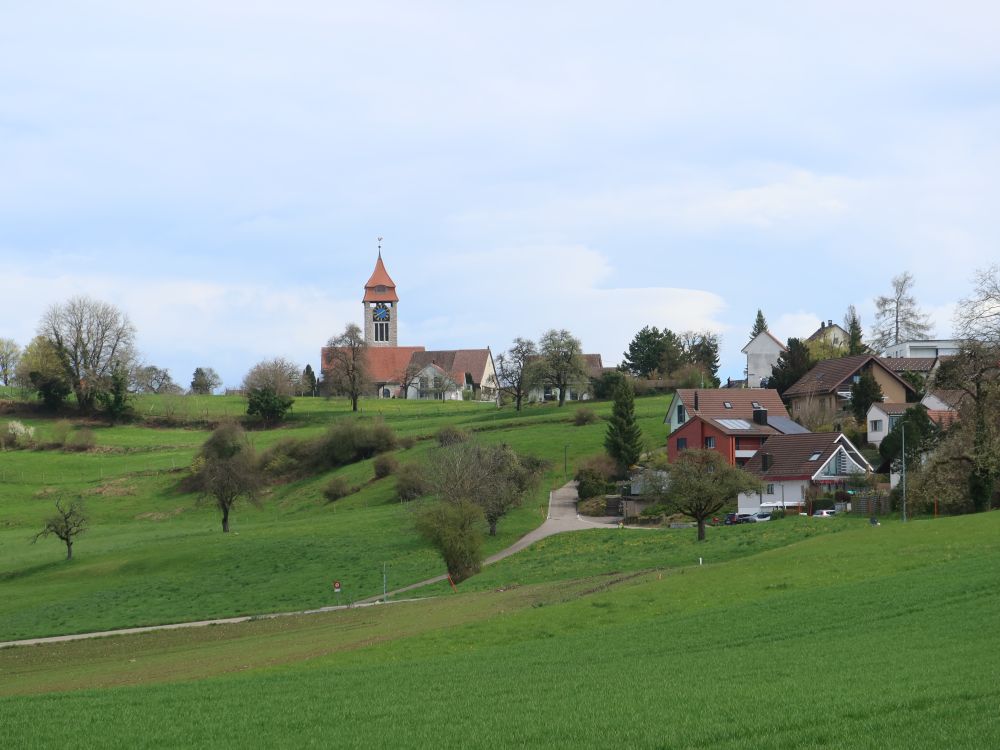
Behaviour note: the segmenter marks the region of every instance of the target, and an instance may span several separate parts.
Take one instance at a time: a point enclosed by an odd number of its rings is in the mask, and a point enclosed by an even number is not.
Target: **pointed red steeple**
[[[374,270],[365,287],[364,302],[398,302],[395,284],[386,271],[380,252]]]

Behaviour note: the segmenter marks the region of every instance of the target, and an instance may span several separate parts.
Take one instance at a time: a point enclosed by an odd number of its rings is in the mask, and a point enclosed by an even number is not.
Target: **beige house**
[[[851,388],[865,372],[871,372],[882,391],[884,401],[891,403],[904,403],[916,393],[913,387],[897,375],[877,357],[872,354],[823,360],[782,394],[793,418],[798,418],[808,411],[819,411],[835,417],[850,410]]]

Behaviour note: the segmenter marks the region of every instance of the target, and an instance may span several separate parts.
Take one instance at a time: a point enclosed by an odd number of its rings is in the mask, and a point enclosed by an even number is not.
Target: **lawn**
[[[261,508],[239,506],[232,517],[233,534],[221,534],[218,514],[178,488],[178,483],[208,433],[205,420],[223,418],[243,403],[234,397],[180,397],[176,410],[168,397],[142,397],[136,410],[159,425],[168,410],[179,423],[174,426],[81,424],[95,433],[96,449],[81,454],[54,450],[17,450],[0,454],[0,640],[320,606],[331,603],[330,580],[342,580],[345,600],[381,593],[383,564],[387,564],[390,587],[399,587],[439,574],[444,569],[438,555],[413,532],[412,507],[396,502],[392,477],[374,481],[371,460],[269,490]],[[396,452],[400,462],[422,461],[435,444],[432,437],[443,424],[454,424],[487,441],[507,442],[517,450],[546,458],[552,465],[539,492],[500,523],[498,536],[487,541],[488,554],[507,546],[544,520],[548,489],[561,485],[581,459],[602,450],[604,421],[580,427],[572,422],[577,405],[528,407],[521,413],[484,404],[455,402],[367,401],[361,415],[351,415],[343,400],[298,399],[292,418],[280,429],[252,432],[251,439],[260,450],[283,438],[315,435],[337,419],[383,419],[400,434],[418,438],[413,448]],[[75,544],[73,561],[66,563],[60,542],[52,538],[29,543],[58,497],[82,495],[93,525]],[[662,421],[669,398],[637,399],[637,412],[650,446],[661,445],[666,434]],[[322,497],[322,488],[336,472],[362,490],[331,505]],[[56,420],[30,413],[22,418],[44,443],[54,431]],[[584,405],[603,416],[611,412],[608,402]],[[182,405],[191,421],[179,420]]]
[[[650,572],[455,595],[424,601],[277,621],[0,651],[0,722],[10,746],[277,746],[508,747],[512,746],[770,748],[995,747],[1000,742],[998,621],[1000,605],[995,589],[1000,556],[1000,513],[870,528],[860,523],[736,560]]]

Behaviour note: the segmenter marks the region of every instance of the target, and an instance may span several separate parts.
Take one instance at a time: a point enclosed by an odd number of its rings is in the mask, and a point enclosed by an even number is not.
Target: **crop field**
[[[182,746],[603,747],[791,748],[996,747],[1000,742],[1000,662],[999,635],[1000,513],[931,521],[821,527],[793,542],[727,561],[517,586],[312,616],[0,651],[0,721],[7,746],[178,747]],[[819,522],[801,518],[802,532]]]
[[[334,578],[342,581],[344,602],[381,593],[384,563],[391,589],[440,574],[444,567],[436,553],[412,530],[412,507],[396,501],[393,477],[375,480],[370,460],[310,478],[270,488],[260,508],[239,505],[232,516],[233,533],[222,535],[218,513],[177,487],[213,421],[240,414],[245,402],[235,397],[145,397],[138,398],[135,409],[147,422],[110,427],[98,423],[72,425],[72,430],[91,429],[96,445],[91,451],[11,450],[0,455],[0,640],[315,607],[336,603],[329,586]],[[517,450],[547,458],[552,466],[537,494],[501,522],[497,537],[488,540],[487,553],[504,548],[544,520],[548,490],[561,485],[582,458],[602,451],[605,422],[577,426],[572,421],[577,405],[527,407],[522,413],[475,403],[364,401],[362,415],[352,415],[343,400],[297,399],[292,416],[283,428],[250,433],[258,450],[284,438],[317,435],[339,419],[382,419],[401,435],[418,439],[412,448],[395,452],[400,463],[424,460],[437,430],[448,423],[474,433],[480,440],[507,442]],[[82,496],[92,525],[74,546],[74,560],[65,562],[63,546],[52,537],[30,544],[57,498]],[[663,445],[668,397],[637,399],[637,413],[650,447]],[[0,416],[0,422],[16,417],[35,429],[38,443],[50,442],[58,427],[57,420],[31,415]],[[321,490],[335,473],[362,489],[334,503],[327,503]],[[601,416],[610,413],[609,403],[586,404]]]

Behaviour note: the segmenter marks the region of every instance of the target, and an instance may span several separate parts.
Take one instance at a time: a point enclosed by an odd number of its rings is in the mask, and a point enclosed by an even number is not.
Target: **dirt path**
[[[539,540],[560,533],[600,527],[608,528],[618,523],[618,518],[606,517],[584,520],[576,512],[577,491],[575,482],[571,482],[558,489],[550,492],[549,511],[545,522],[510,546],[486,559],[483,565],[490,565],[522,550]],[[168,630],[226,624],[236,624],[258,619],[271,619],[283,617],[314,614],[382,604],[383,595],[377,595],[346,605],[335,605],[306,610],[195,621],[56,636],[0,642],[0,648],[64,642],[94,638],[143,633],[161,630]],[[388,592],[389,597],[448,580],[447,575],[440,575]],[[390,600],[386,603],[400,603],[420,599]]]

